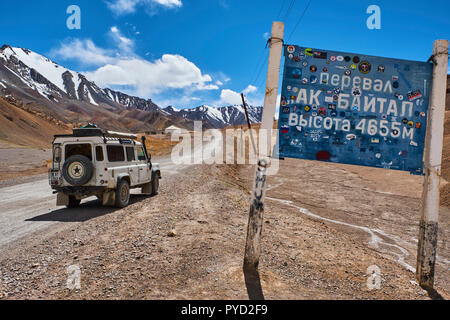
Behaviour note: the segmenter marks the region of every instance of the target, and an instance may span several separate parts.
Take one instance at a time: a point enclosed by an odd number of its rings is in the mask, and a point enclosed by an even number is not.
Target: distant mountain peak
[[[244,124],[246,123],[246,118],[244,109],[241,105],[237,105],[221,107],[214,107],[207,105],[202,105],[192,109],[176,109],[171,106],[162,109],[172,115],[195,121],[205,121],[217,128],[223,128],[228,126]],[[262,117],[262,107],[247,106],[249,118],[251,123],[256,123],[261,121]]]
[[[0,48],[0,60],[12,74],[9,75],[9,78],[16,76],[30,88],[35,90],[43,97],[50,100],[68,99],[82,101],[96,105],[102,103],[116,105],[120,105],[127,109],[134,108],[151,111],[157,110],[158,106],[149,99],[142,99],[109,89],[101,89],[95,83],[90,81],[82,74],[66,68],[46,57],[30,50],[19,47],[15,47],[5,44]]]

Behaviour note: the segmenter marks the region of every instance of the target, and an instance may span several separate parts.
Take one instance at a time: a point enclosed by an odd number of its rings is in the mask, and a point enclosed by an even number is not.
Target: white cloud
[[[152,94],[158,93],[166,89],[177,89],[193,87],[198,90],[211,90],[218,89],[217,86],[209,84],[212,80],[210,76],[202,73],[196,65],[180,55],[164,54],[161,58],[151,62],[141,58],[121,59],[117,60],[114,64],[107,64],[94,71],[86,73],[87,78],[95,82],[102,87],[113,86],[128,86],[133,87],[137,95],[149,97]]]
[[[181,0],[152,0],[155,2],[163,6],[171,8],[174,7],[181,7],[182,5],[182,4]]]
[[[208,84],[201,83],[197,85],[197,89],[200,90],[216,90],[220,88],[216,85],[210,84]],[[210,79],[209,81],[211,81]]]
[[[215,84],[219,86],[221,86],[225,84],[230,81],[231,81],[231,78],[227,76],[227,75],[220,71],[218,72],[213,72],[212,75],[215,80],[216,80]]]
[[[60,47],[51,51],[50,55],[55,57],[64,59],[65,60],[72,59],[80,61],[84,65],[88,66],[95,65],[101,65],[111,63],[116,60],[112,56],[114,51],[100,48],[95,45],[92,40],[88,39],[81,40],[79,39],[72,39],[65,43],[61,43]]]
[[[112,0],[107,2],[107,7],[117,15],[123,15],[133,13],[135,12],[138,6],[142,6],[148,14],[155,14],[158,6],[164,8],[171,9],[178,8],[182,6],[182,0]]]
[[[117,14],[125,14],[134,12],[136,10],[136,6],[139,1],[140,0],[114,0],[116,1],[107,2],[107,6],[108,6],[110,10]]]
[[[241,105],[242,101],[241,94],[232,90],[228,89],[223,89],[221,92],[220,96],[220,100],[218,104],[226,104]],[[257,87],[256,87],[252,85],[248,85],[242,92],[244,94],[247,101],[250,105],[261,105],[260,101],[253,98],[255,98],[253,94],[257,91]]]
[[[160,100],[162,106],[170,104],[175,105],[182,103],[186,106],[190,106],[194,103],[214,99],[215,94],[214,90],[218,90],[220,86],[231,79],[221,72],[214,72],[214,80],[211,75],[203,73],[198,66],[181,55],[175,54],[164,54],[158,59],[150,59],[151,53],[147,51],[145,58],[138,55],[134,52],[134,40],[125,37],[117,26],[111,26],[108,31],[109,37],[114,40],[115,46],[108,49],[98,47],[91,39],[68,39],[50,52],[51,57],[77,62],[86,71],[82,72],[87,78],[103,88],[107,87],[144,98],[152,98],[157,104]],[[250,93],[255,92],[256,87],[248,86],[244,91]],[[225,91],[223,100],[230,100]],[[236,102],[241,104],[240,100]]]
[[[254,85],[249,85],[245,90],[244,88],[243,93],[246,95],[250,93],[255,92],[257,91],[257,87],[253,86]]]
[[[117,49],[113,50],[97,47],[91,39],[70,39],[61,43],[59,47],[50,51],[50,55],[59,58],[66,60],[78,60],[82,66],[98,66],[113,63],[120,57],[132,57],[136,56],[133,52],[134,48],[134,41],[131,39],[124,36],[117,26],[112,26],[109,31],[109,35],[116,45]]]
[[[118,46],[123,52],[128,54],[132,52],[134,45],[134,41],[124,36],[121,32],[116,26],[112,26],[110,29],[110,34],[113,39],[117,44]]]
[[[220,96],[221,102],[228,104],[234,105],[238,105],[242,104],[242,99],[240,94],[232,90],[228,89],[223,89],[221,92]]]
[[[263,35],[263,38],[267,40],[268,39],[270,38],[270,33],[269,32],[265,32]]]

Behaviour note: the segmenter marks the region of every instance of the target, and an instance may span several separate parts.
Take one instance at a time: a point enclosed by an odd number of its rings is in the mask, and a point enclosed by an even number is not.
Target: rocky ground
[[[247,299],[248,295],[242,270],[242,263],[249,207],[252,168],[247,167],[198,165],[190,167],[176,175],[163,177],[160,193],[156,197],[133,196],[131,205],[124,209],[103,209],[102,214],[75,224],[68,228],[59,228],[31,235],[14,242],[0,251],[0,298],[8,299]],[[393,175],[401,184],[408,180],[412,188],[409,195],[399,195],[397,191],[406,189],[395,185],[390,190],[373,176],[382,178],[381,171],[369,176],[355,172],[353,167],[311,162],[286,159],[279,174],[269,179],[263,236],[263,252],[260,266],[261,286],[266,299],[430,299],[430,295],[415,283],[413,272],[407,269],[415,266],[415,242],[418,232],[418,199],[414,192],[417,182],[409,176]],[[443,213],[442,218],[436,277],[437,291],[443,298],[449,298],[448,246],[445,241],[448,236],[448,213]],[[74,265],[80,268],[80,289],[67,289],[68,267]],[[381,273],[380,289],[370,289],[371,277],[368,273],[369,266],[377,266]],[[99,204],[96,200],[82,204],[87,211],[97,212]],[[70,217],[70,209],[64,212],[64,218]]]
[[[0,144],[0,185],[3,185],[2,181],[7,180],[16,179],[20,177],[27,177],[44,173],[46,173],[48,169],[47,165],[52,157],[51,149],[22,148],[24,147],[19,148],[3,147]]]

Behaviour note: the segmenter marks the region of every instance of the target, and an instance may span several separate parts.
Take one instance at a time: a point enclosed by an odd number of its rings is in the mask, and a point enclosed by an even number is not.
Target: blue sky
[[[220,106],[239,102],[238,92],[245,92],[251,104],[262,104],[265,84],[266,58],[269,50],[264,48],[272,21],[276,20],[285,22],[285,43],[311,47],[413,60],[426,61],[431,54],[433,39],[450,39],[450,1],[444,0],[417,1],[313,0],[295,32],[290,36],[306,5],[308,0],[103,0],[15,1],[2,1],[0,16],[0,28],[1,42],[30,49],[47,56],[64,66],[87,74],[88,78],[103,87],[108,87],[153,100],[162,107],[169,105],[180,108],[197,106],[203,104]],[[74,4],[81,8],[81,30],[70,30],[66,27],[67,7]],[[381,12],[381,29],[369,30],[366,25],[368,5],[379,5]]]

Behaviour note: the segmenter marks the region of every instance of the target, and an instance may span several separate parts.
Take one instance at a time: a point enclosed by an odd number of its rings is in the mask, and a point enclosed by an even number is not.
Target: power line
[[[258,71],[258,73],[253,83],[252,84],[256,86],[259,86],[259,82],[258,81],[260,77],[261,72],[263,68],[268,60],[269,52],[268,54],[267,52],[266,57],[262,62]],[[285,22],[289,15],[295,5],[296,0],[291,0],[289,4],[286,12],[284,16],[283,21]],[[283,10],[282,9],[284,8],[285,0],[283,0],[283,2],[279,12],[278,15],[278,17]]]
[[[268,51],[267,53],[264,60],[262,61],[263,63],[261,65],[256,78],[253,84],[256,86],[256,85],[258,81],[262,70],[266,64],[266,61],[268,61],[269,53]]]
[[[263,49],[258,59],[256,60],[257,62],[256,66],[253,73],[253,77],[250,79],[254,80],[250,82],[250,84],[254,84],[256,82],[257,74],[259,74],[259,71],[258,71],[263,60],[260,59],[264,58],[264,49]]]
[[[300,23],[308,9],[312,1],[313,0],[309,0],[299,19],[294,27],[294,28],[291,33],[289,37],[288,38],[287,42],[291,41],[290,40],[290,39],[296,30],[296,29]]]
[[[291,0],[290,4],[285,15],[283,19],[284,22],[286,22],[287,18],[292,10],[292,9],[295,4],[295,1],[297,0]]]
[[[266,53],[266,59],[264,59],[264,56],[265,48],[263,48],[259,57],[257,61],[256,68],[252,74],[257,76],[253,77],[253,81],[249,84],[255,85],[259,78],[263,67],[264,67],[265,63],[268,58],[268,53]],[[282,12],[285,4],[287,0],[283,0],[277,16],[277,20]],[[291,5],[288,7],[291,8],[292,6],[292,2],[295,2],[295,0],[291,0]],[[263,60],[260,59],[263,58]],[[289,8],[288,11],[289,13]]]
[[[283,0],[281,7],[277,15],[277,19],[276,17],[277,21],[280,17],[280,13],[281,15],[282,10],[284,7],[285,1],[287,0]]]

